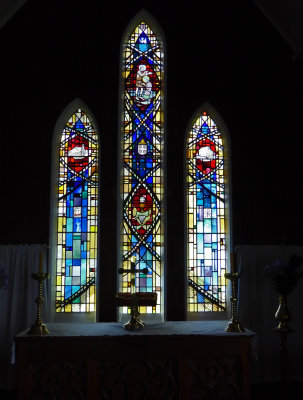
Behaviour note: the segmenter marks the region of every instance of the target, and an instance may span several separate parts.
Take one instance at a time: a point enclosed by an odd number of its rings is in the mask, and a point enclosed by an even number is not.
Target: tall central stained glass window
[[[140,307],[140,313],[158,313],[162,312],[163,298],[162,294],[163,282],[163,243],[164,239],[162,207],[164,186],[162,165],[163,157],[163,138],[164,134],[163,119],[164,56],[161,42],[148,24],[142,20],[135,28],[124,43],[122,59],[123,79],[122,87],[123,93],[122,163],[122,177],[121,188],[123,203],[122,252],[122,268],[130,268],[130,260],[134,256],[136,270],[147,268],[147,273],[137,273],[135,279],[135,287],[137,292],[158,292],[158,305],[154,307]],[[129,273],[124,273],[121,280],[121,292],[130,292],[131,278]],[[123,312],[127,312],[127,308],[123,308]]]
[[[59,148],[59,171],[58,182],[57,224],[56,285],[56,312],[62,313],[87,312],[94,312],[96,308],[96,301],[95,290],[96,286],[97,250],[98,191],[98,136],[91,120],[83,109],[76,108],[66,123],[62,132]]]
[[[187,165],[187,279],[188,283],[187,300],[187,312],[226,311],[226,284],[225,280],[226,264],[226,172],[222,137],[215,122],[207,112],[203,112],[195,121],[188,134],[187,139],[186,157]]]

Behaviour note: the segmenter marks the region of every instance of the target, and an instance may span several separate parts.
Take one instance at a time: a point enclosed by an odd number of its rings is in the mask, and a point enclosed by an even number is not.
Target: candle
[[[43,274],[43,253],[40,253],[40,258],[39,269],[39,273],[42,274]]]
[[[232,251],[230,254],[230,272],[233,273],[235,272],[234,267],[234,256]]]

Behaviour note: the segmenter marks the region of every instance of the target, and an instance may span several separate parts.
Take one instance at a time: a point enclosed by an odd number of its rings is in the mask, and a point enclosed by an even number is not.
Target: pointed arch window
[[[164,147],[163,95],[164,79],[164,51],[160,36],[156,34],[153,27],[143,19],[137,19],[138,23],[132,25],[133,27],[123,44],[122,64],[123,124],[121,140],[122,157],[122,178],[121,187],[123,206],[122,249],[122,268],[129,268],[131,257],[136,257],[136,269],[142,269],[147,268],[147,273],[136,274],[135,285],[137,292],[158,292],[158,303],[156,307],[140,307],[140,313],[162,313],[163,299],[163,244],[164,240],[163,217],[163,197],[164,193],[163,170],[162,166]],[[130,274],[125,273],[122,277],[119,288],[124,292],[130,291]]]
[[[188,283],[187,300],[187,309],[189,313],[203,312],[226,311],[226,287],[225,274],[227,267],[230,235],[228,233],[229,225],[228,221],[229,215],[227,206],[228,202],[227,152],[226,137],[222,133],[217,124],[218,118],[213,117],[216,113],[211,113],[204,107],[203,111],[196,117],[188,132],[186,142],[187,184],[187,279]]]
[[[56,143],[57,176],[55,178],[55,185],[57,189],[55,205],[55,233],[54,237],[56,254],[54,255],[56,272],[54,285],[55,289],[55,312],[67,314],[80,313],[95,313],[96,307],[96,283],[97,249],[98,211],[98,134],[94,123],[85,108],[78,105],[69,107],[61,118],[55,133]]]

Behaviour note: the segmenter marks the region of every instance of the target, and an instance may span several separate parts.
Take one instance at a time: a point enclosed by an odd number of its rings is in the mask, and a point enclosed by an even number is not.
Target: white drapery
[[[246,327],[256,333],[254,342],[255,346],[254,353],[256,357],[253,361],[253,381],[256,383],[277,381],[280,377],[280,372],[279,333],[273,332],[273,328],[277,326],[277,322],[274,317],[276,311],[278,307],[278,295],[274,290],[270,281],[262,275],[264,267],[271,264],[277,260],[283,260],[288,261],[291,255],[297,255],[303,258],[303,246],[237,246],[236,258],[238,267],[240,274],[239,297],[239,318],[241,323]],[[287,304],[292,317],[288,326],[294,330],[288,336],[288,379],[290,380],[303,382],[303,321],[302,314],[303,292],[303,278],[301,278],[297,285],[288,297]]]
[[[36,314],[37,307],[35,300],[38,294],[38,283],[32,278],[31,274],[35,272],[39,272],[40,259],[40,255],[43,254],[43,268],[46,273],[47,259],[47,245],[0,245],[0,271],[2,284],[0,288],[0,339],[0,389],[7,390],[12,390],[14,387],[14,371],[11,362],[12,357],[13,341],[15,335],[31,326],[36,320]],[[44,314],[47,305],[47,300],[42,310]],[[44,290],[44,298],[47,294]]]

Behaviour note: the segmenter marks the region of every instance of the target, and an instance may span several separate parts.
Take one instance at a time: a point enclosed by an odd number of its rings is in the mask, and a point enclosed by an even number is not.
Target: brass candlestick
[[[225,278],[230,280],[231,281],[232,289],[232,296],[230,297],[231,305],[231,319],[228,324],[225,330],[227,332],[244,332],[245,330],[240,323],[238,319],[237,311],[238,295],[238,280],[240,276],[240,274],[236,272],[230,272],[232,273],[227,273],[225,274]]]
[[[42,292],[43,282],[45,279],[49,279],[50,275],[48,273],[44,273],[40,271],[39,273],[33,273],[32,275],[33,279],[37,280],[39,285],[38,288],[38,296],[35,301],[37,304],[37,318],[35,323],[33,324],[28,332],[29,335],[45,335],[49,333],[49,331],[44,323],[42,322],[41,317],[41,313],[42,303],[44,302],[44,298],[42,296]]]

